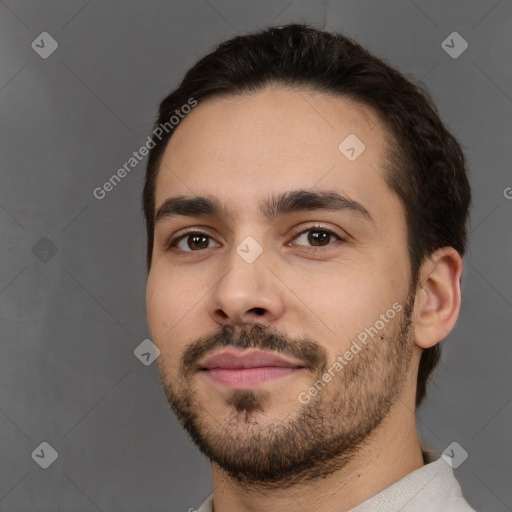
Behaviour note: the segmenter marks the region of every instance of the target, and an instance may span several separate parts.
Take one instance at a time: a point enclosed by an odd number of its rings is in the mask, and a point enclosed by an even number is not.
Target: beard
[[[273,351],[302,360],[314,376],[310,386],[320,379],[329,366],[327,351],[318,343],[310,338],[291,339],[275,330],[259,324],[248,324],[236,329],[226,325],[216,334],[196,340],[188,345],[181,359],[178,378],[170,378],[162,357],[157,359],[163,389],[169,404],[183,427],[203,454],[236,481],[246,486],[258,488],[283,488],[325,477],[340,469],[349,462],[386,417],[392,407],[399,399],[407,377],[413,350],[411,334],[414,294],[409,292],[403,310],[381,331],[383,339],[379,336],[373,338],[333,377],[332,381],[306,403],[297,400],[297,406],[282,420],[272,422],[265,414],[266,405],[278,397],[265,389],[231,390],[225,394],[224,400],[229,412],[221,417],[216,417],[208,412],[206,404],[200,400],[193,384],[199,358],[219,347],[253,348]]]

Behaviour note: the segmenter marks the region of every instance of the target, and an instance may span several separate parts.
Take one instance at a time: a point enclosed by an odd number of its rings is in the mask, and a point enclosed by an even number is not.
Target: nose
[[[209,296],[208,303],[208,311],[211,318],[220,325],[231,325],[249,323],[260,323],[268,326],[283,315],[285,308],[281,283],[267,267],[267,260],[264,252],[254,261],[250,263],[246,262],[234,249],[226,256],[225,267],[220,274],[224,276],[219,280]]]

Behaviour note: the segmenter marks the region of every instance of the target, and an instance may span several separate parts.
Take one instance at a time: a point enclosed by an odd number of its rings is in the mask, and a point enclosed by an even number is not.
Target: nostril
[[[259,315],[260,316],[264,315],[265,311],[265,309],[263,308],[254,308],[250,311],[253,311]]]

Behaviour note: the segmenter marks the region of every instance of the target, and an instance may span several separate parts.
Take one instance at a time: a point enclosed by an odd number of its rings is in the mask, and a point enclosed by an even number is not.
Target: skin
[[[296,397],[311,386],[317,376],[306,370],[257,386],[262,393],[261,408],[244,415],[236,412],[229,391],[198,373],[182,378],[180,361],[188,346],[216,334],[222,326],[242,327],[257,324],[276,329],[292,341],[304,337],[315,341],[325,352],[329,365],[350,348],[351,339],[371,325],[396,302],[405,304],[411,282],[404,211],[399,199],[384,183],[385,129],[370,109],[343,98],[301,89],[271,87],[243,96],[210,99],[199,104],[178,126],[163,156],[156,187],[156,210],[169,196],[215,195],[231,213],[220,219],[203,216],[173,218],[156,224],[152,263],[147,285],[147,319],[152,339],[162,352],[157,363],[168,399],[191,392],[205,436],[223,436],[240,443],[296,417],[303,406]],[[417,370],[422,349],[435,345],[451,331],[459,314],[462,259],[454,249],[446,246],[428,257],[420,269],[419,284],[413,295],[412,326],[404,346],[410,346],[410,360],[402,369],[403,376],[397,383],[393,403],[380,423],[349,458],[334,458],[322,478],[301,478],[273,486],[255,482],[244,485],[213,461],[212,466],[215,512],[264,511],[283,512],[291,509],[348,511],[424,464],[415,422],[415,401]],[[334,190],[364,205],[376,222],[370,223],[351,213],[317,210],[292,213],[270,221],[259,212],[258,204],[272,194],[296,190]],[[320,394],[325,403],[344,404],[385,388],[378,378],[366,380],[343,396],[344,376],[337,376]],[[184,238],[177,248],[166,249],[169,239],[192,227],[212,237],[207,248],[192,251]],[[355,161],[349,161],[337,148],[348,134],[356,134],[367,148]],[[306,236],[317,222],[346,241],[331,239],[323,253]],[[246,263],[235,250],[248,235],[254,238],[264,251],[253,263]],[[387,341],[399,332],[399,314],[383,331]],[[382,360],[386,345],[368,345],[364,354],[375,354]],[[326,415],[325,423],[334,427],[339,423]],[[349,365],[365,359],[357,354]]]

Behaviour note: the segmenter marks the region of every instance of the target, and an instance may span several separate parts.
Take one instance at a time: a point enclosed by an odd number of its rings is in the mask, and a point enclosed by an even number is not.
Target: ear
[[[418,347],[425,349],[432,347],[443,339],[452,331],[459,314],[461,302],[461,278],[463,267],[463,260],[459,253],[452,247],[445,247],[435,251],[421,266],[419,283],[416,293],[416,300],[414,308],[414,322],[415,342]]]

